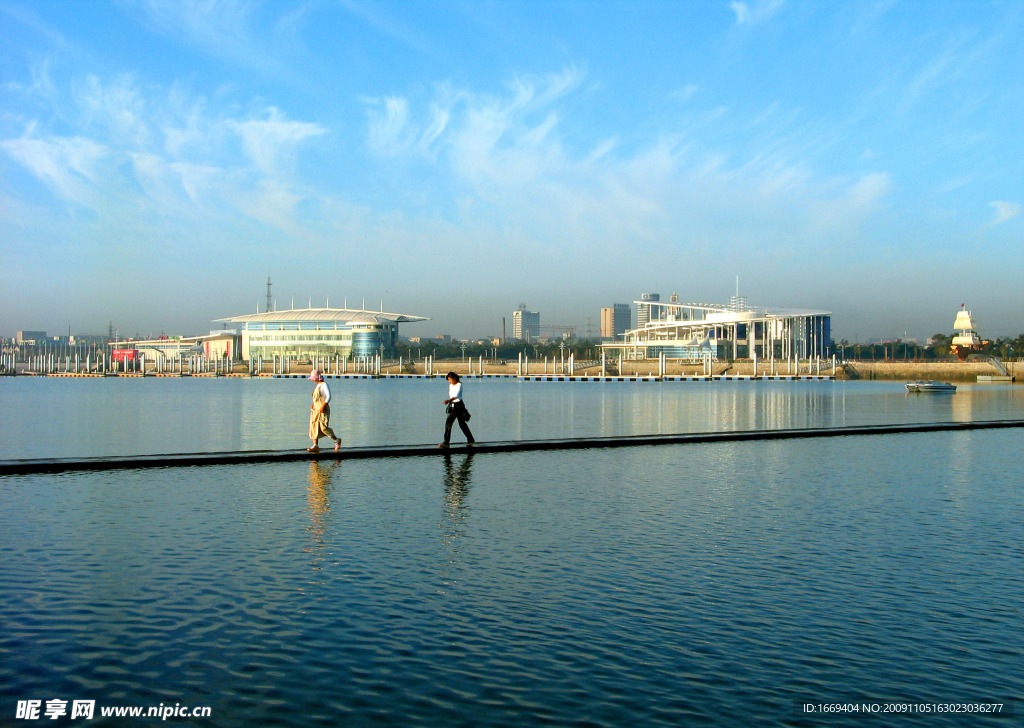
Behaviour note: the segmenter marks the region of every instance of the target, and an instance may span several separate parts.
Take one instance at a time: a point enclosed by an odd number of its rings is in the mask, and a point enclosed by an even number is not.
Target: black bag
[[[457,402],[449,402],[446,407],[446,412],[448,415],[455,414],[460,419],[468,422],[471,418],[471,415],[462,401]]]

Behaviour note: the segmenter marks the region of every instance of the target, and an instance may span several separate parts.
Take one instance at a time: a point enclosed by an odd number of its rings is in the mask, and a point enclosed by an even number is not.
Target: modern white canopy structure
[[[707,358],[807,359],[828,356],[831,339],[831,312],[782,308],[754,308],[747,306],[744,298],[735,297],[731,304],[682,303],[645,300],[635,302],[650,307],[650,320],[640,327],[626,332],[622,340],[601,345],[606,353],[630,359],[653,359],[664,354],[665,358],[698,361]]]
[[[291,358],[334,355],[364,357],[382,353],[386,356],[394,352],[398,337],[398,323],[428,321],[427,317],[360,309],[309,308],[264,312],[231,317],[216,320],[239,324],[241,329],[242,358],[281,356]]]

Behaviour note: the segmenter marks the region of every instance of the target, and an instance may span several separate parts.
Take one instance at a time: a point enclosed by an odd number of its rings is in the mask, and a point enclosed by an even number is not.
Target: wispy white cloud
[[[829,194],[817,194],[807,198],[808,229],[812,234],[812,240],[819,244],[836,244],[843,245],[858,239],[862,225],[876,213],[894,188],[889,173],[879,172],[868,174],[854,180],[836,184]],[[815,181],[808,180],[808,187],[815,185]]]
[[[151,135],[147,122],[148,116],[145,103],[133,79],[126,75],[115,79],[109,84],[103,84],[95,75],[88,75],[73,87],[73,93],[85,129],[99,129],[130,145],[145,147],[151,143]]]
[[[908,23],[905,1],[874,0],[856,5],[750,0],[659,4],[640,18],[629,4],[601,3],[580,23],[571,3],[414,4],[361,0],[114,0],[71,15],[48,3],[0,3],[0,29],[9,58],[0,83],[0,211],[5,239],[21,235],[48,249],[56,239],[76,239],[84,251],[166,246],[161,264],[176,265],[205,289],[224,275],[210,260],[176,262],[172,249],[260,252],[287,267],[296,241],[310,242],[363,259],[349,269],[416,288],[430,267],[444,268],[441,244],[472,246],[476,263],[510,289],[524,284],[504,261],[536,251],[539,268],[593,265],[593,288],[629,285],[696,269],[706,278],[765,252],[764,270],[774,270],[776,251],[800,252],[787,260],[822,266],[814,281],[860,263],[864,289],[875,284],[867,260],[888,244],[912,258],[940,225],[955,240],[990,224],[1005,232],[1021,220],[1019,203],[998,199],[1015,185],[1007,154],[1018,134],[1011,121],[1021,98],[1012,72],[1023,18],[1019,7],[942,5]],[[614,261],[620,251],[632,253],[628,284]],[[375,263],[382,244],[399,253]],[[977,200],[996,200],[980,220]],[[550,290],[553,276],[529,282]],[[634,20],[636,33],[616,32]]]
[[[852,205],[861,210],[871,209],[891,191],[893,186],[890,177],[887,173],[872,173],[864,176],[849,187],[846,197]]]
[[[287,183],[271,178],[260,179],[254,188],[232,188],[227,191],[233,197],[233,206],[251,220],[261,223],[270,229],[282,232],[294,240],[301,241],[312,240],[315,236],[307,225],[297,217],[296,212],[305,198]]]
[[[10,20],[12,26],[16,23],[45,38],[50,48],[65,50],[68,45],[66,37],[52,26],[42,21],[30,4],[2,3],[0,7],[0,14],[7,16]]]
[[[776,104],[748,119],[728,118],[722,108],[714,114],[717,129],[726,122],[747,140],[744,153],[738,146],[714,146],[692,133],[664,134],[645,144],[623,145],[618,138],[605,138],[586,145],[573,137],[569,127],[583,76],[569,71],[546,77],[515,77],[501,94],[484,94],[465,89],[454,95],[449,88],[433,105],[392,98],[369,101],[367,136],[376,153],[418,164],[426,158],[418,141],[426,128],[437,128],[430,147],[441,194],[452,186],[460,199],[458,226],[491,226],[481,239],[512,227],[522,233],[516,245],[540,244],[539,250],[615,250],[623,246],[687,248],[692,256],[701,246],[741,248],[783,240],[791,247],[819,248],[858,238],[865,221],[878,212],[893,189],[888,173],[869,173],[843,184],[821,177],[801,144],[789,138],[799,114]],[[444,106],[444,125],[433,123],[436,107]],[[757,131],[755,143],[748,142],[752,131]]]
[[[245,85],[248,78],[257,78],[275,84],[282,84],[301,92],[314,94],[324,92],[314,82],[323,71],[322,63],[325,53],[313,51],[307,44],[309,27],[315,24],[318,13],[330,4],[314,0],[280,3],[261,0],[116,0],[140,25],[167,40],[190,64],[218,66],[226,84]]]
[[[766,21],[778,13],[785,4],[785,0],[755,0],[751,2],[743,2],[739,0],[733,0],[729,5],[735,14],[737,25],[750,24],[755,24]]]
[[[138,10],[149,25],[166,36],[188,43],[215,57],[222,58],[246,67],[265,69],[275,61],[261,46],[258,34],[254,32],[255,17],[262,4],[248,0],[121,0],[121,5]]]
[[[395,96],[364,100],[367,110],[369,147],[376,153],[388,156],[412,153],[429,158],[436,154],[439,147],[446,148],[457,169],[468,176],[504,174],[510,170],[505,164],[511,160],[507,157],[500,162],[504,170],[491,167],[503,149],[513,156],[522,148],[547,149],[558,144],[547,145],[560,121],[555,105],[584,81],[584,74],[574,69],[567,69],[561,72],[540,76],[514,76],[507,85],[507,95],[499,96],[452,90],[448,85],[439,85],[424,114],[413,113],[409,99]]]
[[[375,30],[399,43],[423,53],[432,52],[433,42],[414,26],[402,21],[395,13],[387,13],[382,3],[371,3],[358,0],[337,0],[338,4],[347,11],[367,24]]]
[[[672,92],[668,96],[669,99],[679,101],[683,103],[689,102],[699,90],[699,86],[693,84],[689,84]]]
[[[296,235],[305,222],[296,210],[313,194],[300,182],[294,159],[307,141],[328,131],[318,124],[290,119],[274,106],[244,115],[210,111],[203,99],[182,100],[180,90],[143,89],[131,76],[120,76],[107,83],[96,76],[88,76],[75,83],[58,110],[58,117],[89,135],[66,136],[40,121],[28,124],[20,136],[0,140],[0,150],[51,190],[57,215],[85,210],[88,219],[144,228],[153,220],[174,220],[177,227],[219,221],[237,226],[264,225]]]
[[[989,203],[990,207],[994,208],[995,212],[995,216],[988,226],[992,227],[1004,223],[1020,215],[1022,207],[1018,204],[997,200]]]
[[[948,86],[951,80],[963,74],[966,61],[963,49],[965,39],[955,39],[947,44],[938,54],[926,59],[917,68],[912,68],[913,73],[900,91],[900,106],[905,112],[921,102],[937,91]]]
[[[757,134],[757,142],[744,150],[725,141],[714,145],[692,127],[648,140],[575,137],[574,114],[587,74],[571,67],[554,74],[513,76],[497,94],[437,84],[428,98],[389,96],[364,100],[367,150],[398,168],[407,163],[418,181],[372,209],[353,206],[356,193],[320,186],[305,177],[295,160],[314,138],[331,135],[321,124],[292,118],[272,105],[245,114],[189,94],[188,89],[145,87],[128,74],[105,81],[94,75],[79,80],[60,113],[90,135],[67,137],[42,126],[29,126],[22,136],[0,141],[0,149],[50,187],[60,205],[89,209],[97,218],[121,220],[123,225],[171,225],[175,230],[230,229],[226,244],[242,245],[253,230],[275,231],[293,241],[374,240],[383,235],[400,245],[432,247],[424,238],[434,230],[478,240],[503,240],[498,250],[514,245],[547,256],[635,247],[699,250],[701,246],[746,246],[790,238],[788,246],[814,246],[838,236],[850,239],[892,191],[888,174],[869,174],[845,185],[830,184],[781,133],[797,116],[779,105],[745,120],[722,108],[713,111],[714,124]],[[405,208],[400,198],[416,197],[416,207]],[[353,219],[337,218],[336,210],[349,210]],[[793,228],[809,234],[792,240]]]
[[[373,153],[388,157],[395,157],[412,152],[429,159],[434,157],[445,135],[450,132],[449,125],[451,121],[454,107],[464,100],[463,93],[454,90],[446,83],[436,85],[434,98],[430,102],[425,118],[412,118],[409,98],[397,96],[362,99],[368,122],[367,144]]]
[[[326,133],[326,129],[316,124],[288,120],[277,108],[271,107],[264,111],[262,119],[250,119],[230,122],[229,126],[235,130],[242,139],[247,154],[260,170],[270,175],[274,175],[282,171],[282,165],[291,159],[297,147],[306,139]]]
[[[421,137],[420,144],[421,151],[428,154],[436,141],[441,137],[447,128],[451,117],[450,103],[435,102],[431,107],[431,120]]]
[[[396,156],[408,150],[414,135],[408,128],[408,100],[400,97],[388,97],[381,99],[368,100],[369,107],[367,112],[369,119],[368,143],[372,151],[385,156]]]
[[[56,137],[40,138],[26,136],[21,138],[0,141],[0,148],[53,191],[60,198],[86,207],[98,207],[102,202],[101,185],[112,151],[104,145],[93,140],[80,137]]]

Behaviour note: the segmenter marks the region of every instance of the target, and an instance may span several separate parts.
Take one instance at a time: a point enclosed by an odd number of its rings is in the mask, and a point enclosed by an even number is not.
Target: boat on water
[[[956,392],[956,386],[948,382],[942,382],[934,380],[917,380],[919,381],[907,382],[905,386],[908,392],[917,393],[925,392],[952,393]]]

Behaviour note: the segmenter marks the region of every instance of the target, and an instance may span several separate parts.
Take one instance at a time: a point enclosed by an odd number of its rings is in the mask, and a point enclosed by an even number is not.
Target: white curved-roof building
[[[393,354],[398,338],[398,324],[430,320],[423,316],[342,308],[308,308],[261,312],[216,320],[238,324],[241,331],[242,359],[261,357],[311,358],[317,356],[364,357],[381,353],[385,356]]]
[[[626,332],[620,340],[601,345],[605,351],[629,359],[643,359],[656,358],[662,354],[671,359],[699,361],[704,357],[733,359],[757,357],[761,359],[788,358],[805,359],[828,356],[831,339],[831,311],[782,308],[754,308],[746,305],[745,298],[729,304],[662,302],[645,299],[634,304],[649,306],[649,319],[637,328]]]

